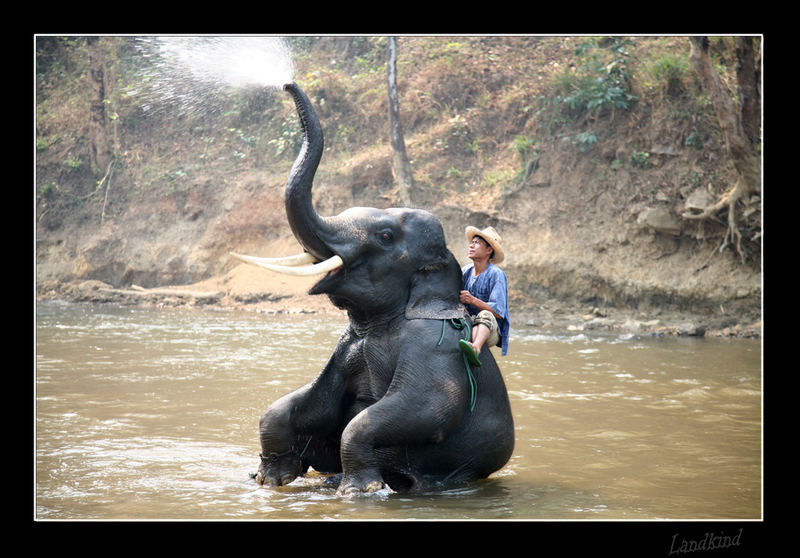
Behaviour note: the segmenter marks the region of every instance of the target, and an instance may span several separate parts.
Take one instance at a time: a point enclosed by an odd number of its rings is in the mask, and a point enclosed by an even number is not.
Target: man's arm
[[[503,316],[499,315],[489,304],[474,296],[467,290],[462,290],[460,294],[460,301],[464,304],[469,304],[481,310],[487,310],[491,312],[497,318],[502,320]]]

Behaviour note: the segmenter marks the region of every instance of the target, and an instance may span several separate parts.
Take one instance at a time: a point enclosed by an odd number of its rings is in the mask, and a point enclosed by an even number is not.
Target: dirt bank
[[[146,288],[136,285],[121,288],[96,280],[75,280],[63,283],[54,281],[41,283],[37,300],[64,300],[73,302],[104,303],[150,307],[192,307],[206,309],[224,309],[271,314],[318,314],[345,315],[323,296],[311,296],[306,293],[316,279],[285,277],[241,263],[224,275],[188,285]],[[514,327],[533,327],[544,330],[569,331],[584,331],[588,333],[611,333],[623,336],[656,336],[671,335],[757,338],[761,336],[761,321],[742,322],[734,314],[717,320],[703,314],[665,310],[661,308],[648,312],[625,310],[566,302],[549,297],[534,305],[517,291],[511,291],[512,319]]]
[[[685,210],[721,197],[736,179],[711,109],[702,105],[687,73],[668,94],[640,79],[634,85],[639,100],[627,110],[596,112],[554,126],[541,107],[561,72],[575,72],[575,38],[406,38],[401,41],[402,111],[415,182],[411,205],[433,211],[442,222],[451,249],[462,264],[467,263],[464,226],[495,227],[503,237],[513,316],[517,325],[640,334],[759,336],[761,332],[760,242],[754,230],[747,230],[745,261],[732,250],[718,251],[726,225],[719,220],[691,221],[679,218]],[[53,57],[62,56],[37,82],[36,297],[112,303],[237,309],[269,313],[338,312],[326,299],[305,295],[314,280],[289,279],[235,262],[229,251],[265,256],[289,255],[301,250],[289,232],[283,209],[283,187],[293,159],[292,149],[275,150],[298,135],[293,107],[282,94],[234,97],[235,111],[197,116],[145,114],[131,97],[107,95],[118,117],[113,127],[117,158],[105,182],[86,165],[88,108],[82,102],[80,71],[69,82],[63,77],[82,50],[77,42],[53,46]],[[389,207],[397,204],[386,127],[385,75],[367,66],[383,64],[378,40],[320,39],[297,63],[299,80],[318,108],[326,133],[326,150],[315,180],[314,199],[320,213],[331,216],[353,206]],[[642,39],[630,65],[633,76],[644,76],[648,57],[688,52],[688,41],[678,38]],[[748,217],[759,224],[760,199],[746,199]],[[108,47],[121,57],[125,50],[108,38]],[[518,140],[531,147],[522,157]]]
[[[674,153],[653,160],[647,170],[613,161],[630,160],[630,138],[655,151],[646,131],[636,130],[634,118],[616,117],[617,134],[608,134],[594,158],[554,142],[542,144],[537,169],[526,181],[473,190],[465,183],[438,191],[421,184],[412,192],[413,205],[431,210],[441,219],[451,249],[462,264],[467,264],[464,226],[495,227],[503,237],[511,300],[517,324],[529,323],[537,326],[618,331],[622,333],[760,336],[762,286],[758,261],[742,264],[731,251],[718,252],[722,225],[681,222],[675,219],[696,189],[686,182],[684,172],[720,155],[720,146],[702,153],[680,145],[681,133],[675,132]],[[263,312],[337,312],[325,298],[305,295],[314,279],[287,278],[234,261],[229,251],[265,256],[288,256],[301,250],[288,229],[283,208],[283,190],[288,164],[265,170],[250,168],[198,177],[183,189],[138,199],[112,198],[103,223],[90,211],[52,211],[39,220],[37,240],[37,292],[40,297],[128,304],[221,307]],[[390,157],[387,150],[372,150],[356,158],[336,157],[322,163],[314,193],[320,213],[331,215],[355,205],[392,206]],[[518,166],[512,154],[502,153],[494,164],[511,168]],[[429,139],[411,136],[410,151]],[[122,189],[129,178],[121,171],[116,187]],[[443,160],[450,165],[460,159],[455,155]],[[651,217],[661,211],[665,224]],[[432,166],[422,156],[417,164]]]

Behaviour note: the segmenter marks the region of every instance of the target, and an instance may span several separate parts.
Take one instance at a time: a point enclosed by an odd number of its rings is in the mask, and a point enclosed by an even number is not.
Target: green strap
[[[443,319],[442,331],[440,339],[437,346],[440,346],[444,338],[445,332],[445,327],[447,323],[450,323],[453,328],[460,331],[465,329],[465,335],[464,339],[468,341],[471,337],[471,327],[469,323],[466,319],[462,318],[458,318],[454,319]]]
[[[441,337],[437,346],[440,346],[444,338],[447,322],[455,329],[459,331],[463,330],[465,334],[464,339],[471,340],[471,327],[468,321],[462,317],[455,319],[444,319],[443,321]],[[467,371],[468,379],[470,386],[470,413],[475,409],[476,399],[477,384],[466,355],[462,353],[464,364]]]
[[[305,446],[301,452],[300,451],[299,458],[303,459],[302,458],[306,451],[313,437],[312,435],[308,440]]]

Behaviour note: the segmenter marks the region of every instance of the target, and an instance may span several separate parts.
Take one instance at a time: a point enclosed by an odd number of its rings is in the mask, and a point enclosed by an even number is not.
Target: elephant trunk
[[[335,237],[335,231],[327,220],[317,214],[313,205],[311,191],[313,179],[322,155],[324,144],[322,129],[318,118],[306,94],[295,83],[289,83],[283,87],[294,99],[301,126],[303,140],[301,149],[291,170],[285,192],[285,204],[288,222],[295,237],[305,250],[319,260],[325,260],[334,255],[325,239]]]
[[[304,249],[305,253],[287,258],[267,258],[230,253],[236,259],[274,271],[294,275],[313,275],[335,272],[344,264],[341,257],[335,254],[331,246],[336,244],[337,232],[331,221],[318,215],[313,206],[311,192],[313,179],[321,158],[324,144],[322,130],[318,119],[307,97],[296,84],[291,83],[284,86],[294,99],[300,120],[303,139],[302,146],[290,173],[285,192],[285,204],[288,222],[295,237]]]

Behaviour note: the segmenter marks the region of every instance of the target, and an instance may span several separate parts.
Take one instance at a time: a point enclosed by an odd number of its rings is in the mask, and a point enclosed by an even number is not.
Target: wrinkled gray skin
[[[472,368],[477,385],[475,409],[470,410],[471,389],[465,363],[457,342],[465,335],[448,321],[467,315],[458,299],[462,279],[457,261],[447,248],[441,224],[430,212],[413,209],[350,208],[336,217],[322,218],[315,212],[311,197],[312,181],[324,147],[321,127],[307,96],[293,83],[283,87],[294,99],[303,130],[303,146],[292,169],[285,193],[287,214],[292,231],[305,250],[319,261],[338,254],[344,264],[321,279],[309,292],[328,295],[333,304],[349,313],[349,322],[324,369],[312,382],[272,403],[260,419],[261,462],[257,476],[258,483],[274,486],[285,485],[306,472],[309,466],[322,473],[337,473],[339,495],[361,494],[387,487],[399,492],[427,490],[487,477],[506,463],[514,447],[513,423],[506,388],[495,360],[486,347],[480,355],[483,366]]]

